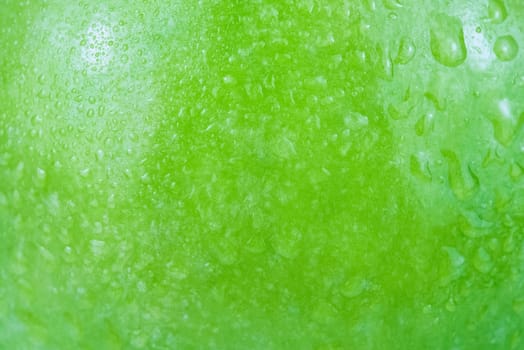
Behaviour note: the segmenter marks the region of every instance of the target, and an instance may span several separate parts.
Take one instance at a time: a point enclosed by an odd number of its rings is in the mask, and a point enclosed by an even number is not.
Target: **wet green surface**
[[[0,16],[0,331],[0,349],[187,349],[519,349],[524,347],[524,102],[523,5],[518,1],[287,1],[113,2],[3,1]]]

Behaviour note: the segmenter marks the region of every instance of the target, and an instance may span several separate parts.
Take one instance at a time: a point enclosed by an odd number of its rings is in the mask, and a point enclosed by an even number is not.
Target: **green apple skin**
[[[3,1],[0,21],[0,277],[0,348],[11,349],[237,349],[520,349],[524,347],[524,80],[523,27],[524,5],[516,0],[450,1],[218,1],[109,1]]]

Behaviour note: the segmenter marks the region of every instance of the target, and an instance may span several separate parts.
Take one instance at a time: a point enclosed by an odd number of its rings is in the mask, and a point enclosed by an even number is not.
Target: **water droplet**
[[[517,43],[513,36],[509,35],[504,35],[506,36],[501,36],[497,38],[493,49],[495,54],[500,61],[510,61],[514,59],[517,55],[519,48]]]
[[[492,119],[493,130],[495,138],[501,145],[506,146],[510,145],[514,137],[514,126],[512,120],[507,118],[497,117]]]
[[[369,11],[373,12],[376,11],[377,7],[375,0],[366,0],[365,3],[365,5]]]
[[[104,151],[100,149],[98,151],[97,149],[96,155],[96,159],[99,161],[103,160],[104,156]]]
[[[46,177],[46,173],[45,170],[41,169],[42,168],[37,168],[37,179],[41,181],[44,181]]]
[[[517,163],[512,163],[510,167],[509,173],[512,179],[515,181],[519,180],[521,176],[522,176],[524,172],[524,168]]]
[[[360,295],[366,291],[369,283],[367,279],[360,277],[353,277],[343,284],[339,292],[344,296],[348,298],[354,298]]]
[[[412,40],[411,39],[407,37],[403,37],[400,42],[399,48],[395,62],[401,64],[406,64],[410,62],[414,56],[416,52],[416,48]]]
[[[490,0],[488,6],[488,15],[491,21],[494,23],[498,24],[504,22],[507,17],[507,10],[503,0]]]
[[[469,166],[468,168],[470,181],[466,181],[466,179],[463,173],[461,162],[455,152],[448,150],[441,150],[442,155],[446,158],[448,165],[448,179],[451,189],[455,195],[459,200],[464,200],[475,192],[478,187],[479,182],[477,176],[473,172]]]
[[[94,232],[96,234],[101,234],[103,231],[103,226],[101,222],[98,221],[94,223],[93,233]]]
[[[107,204],[108,208],[112,208],[111,209],[115,208],[115,196],[112,192],[107,199]]]
[[[222,265],[228,266],[232,265],[237,261],[238,257],[238,248],[236,244],[232,240],[228,239],[221,239],[216,243],[214,245],[212,249],[215,256]]]
[[[460,254],[456,248],[452,247],[444,247],[443,249],[448,253],[451,263],[454,266],[461,266],[465,263],[465,258]]]
[[[445,305],[446,310],[448,310],[450,312],[454,312],[456,309],[456,304],[453,298],[450,298]]]
[[[388,47],[379,46],[377,48],[377,67],[380,73],[380,77],[387,81],[391,81],[394,76],[394,67]]]
[[[463,255],[454,247],[445,246],[441,248],[447,253],[449,260],[449,267],[447,268],[442,280],[443,283],[446,284],[456,280],[462,276],[465,270],[465,259]]]
[[[431,19],[430,40],[431,52],[436,61],[447,67],[456,67],[462,64],[467,59],[467,52],[464,40],[463,30],[461,21],[456,17],[452,17],[445,14],[437,14]]]
[[[98,255],[97,256],[102,254],[105,246],[105,242],[104,241],[96,240],[91,240],[90,243],[90,248],[94,255]]]
[[[236,80],[233,76],[229,75],[227,75],[223,77],[223,82],[228,85],[235,84]]]
[[[429,163],[427,159],[421,153],[416,155],[411,155],[410,160],[410,170],[413,175],[422,180],[427,181],[432,181],[432,175],[429,167]]]
[[[524,317],[524,297],[521,296],[513,300],[512,305],[513,310],[519,315],[523,315]]]
[[[390,10],[394,10],[402,7],[402,5],[400,1],[398,0],[383,0],[383,3],[384,7]]]
[[[369,123],[369,118],[366,116],[360,113],[356,112],[352,112],[350,113],[344,117],[344,123],[346,127],[352,130],[355,130],[364,128],[368,127]]]
[[[483,273],[487,273],[491,271],[494,265],[491,257],[484,247],[480,247],[477,251],[475,256],[473,260],[473,265],[479,272]]]
[[[90,171],[90,169],[88,168],[84,168],[86,169],[82,169],[80,172],[80,176],[85,178],[86,177],[89,175]]]
[[[514,138],[516,130],[519,128],[512,113],[511,108],[510,101],[506,98],[498,101],[498,112],[493,114],[489,116],[493,126],[493,130],[495,138],[500,144],[507,147],[511,144]]]
[[[448,105],[448,100],[450,96],[449,92],[449,88],[450,84],[455,84],[458,82],[453,81],[452,77],[448,74],[443,74],[442,72],[434,75],[428,83],[425,91],[423,96],[429,100],[438,111],[442,111],[446,109]]]
[[[145,283],[146,282],[140,281],[137,283],[137,287],[138,291],[143,293],[144,292],[147,290],[147,287]]]
[[[418,136],[422,136],[430,132],[433,128],[434,122],[433,124],[434,117],[434,113],[430,112],[419,118],[415,125],[415,131]]]
[[[389,104],[387,111],[390,118],[394,119],[395,120],[400,120],[408,118],[410,115],[411,109],[406,107],[402,105],[396,106],[393,104]]]
[[[281,232],[272,237],[272,241],[271,242],[273,247],[278,254],[286,258],[291,259],[297,256],[299,251],[300,242],[302,238],[301,232],[296,229],[294,229],[289,232]]]
[[[294,144],[290,139],[285,136],[279,138],[273,143],[274,147],[273,147],[275,154],[284,159],[288,159],[296,155],[295,145]]]
[[[266,248],[266,243],[264,238],[259,234],[254,234],[253,236],[248,239],[244,246],[246,250],[252,253],[257,254],[264,252]]]
[[[142,183],[146,184],[150,183],[151,179],[149,174],[147,173],[145,173],[141,175],[140,180]]]
[[[104,105],[100,105],[98,108],[98,114],[101,118],[105,113],[105,107]]]

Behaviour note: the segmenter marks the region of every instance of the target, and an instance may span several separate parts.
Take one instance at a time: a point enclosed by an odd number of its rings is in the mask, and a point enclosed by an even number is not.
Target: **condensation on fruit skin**
[[[395,59],[395,63],[401,64],[404,65],[410,62],[413,58],[415,56],[416,50],[415,44],[413,42],[409,37],[403,37],[400,41],[397,57]]]
[[[488,16],[492,23],[499,24],[505,21],[508,15],[506,7],[503,0],[490,0],[488,4]]]
[[[493,50],[497,58],[501,61],[505,62],[513,60],[517,56],[519,49],[518,44],[512,35],[505,35],[497,38],[494,45]]]
[[[293,229],[288,232],[283,232],[276,234],[272,237],[271,242],[272,246],[276,253],[288,259],[293,259],[298,255],[300,248],[300,243],[302,239],[302,233],[297,229]]]
[[[489,253],[484,247],[480,247],[477,251],[474,257],[473,261],[473,265],[476,269],[478,271],[485,274],[490,272],[493,269],[494,265],[492,258]]]
[[[383,4],[385,8],[391,10],[395,10],[403,7],[401,1],[397,0],[383,0]]]
[[[498,101],[497,106],[498,107],[496,112],[489,115],[489,118],[492,124],[494,137],[502,146],[508,147],[513,142],[516,133],[520,128],[524,122],[522,115],[517,119],[513,113],[511,104],[509,99],[505,98]]]
[[[394,120],[400,120],[407,119],[410,115],[412,111],[413,107],[406,104],[400,104],[396,105],[392,104],[389,104],[387,110],[388,116]]]
[[[457,248],[448,246],[445,246],[441,248],[446,254],[448,258],[448,267],[445,271],[444,275],[441,279],[441,284],[446,285],[458,279],[464,275],[466,268],[466,261],[465,257],[461,254]]]
[[[211,250],[218,261],[223,265],[228,266],[233,265],[237,261],[238,257],[238,249],[237,244],[230,239],[223,239],[216,242],[215,243]]]
[[[479,183],[479,179],[472,170],[470,166],[467,167],[469,175],[468,177],[465,176],[460,159],[454,151],[445,149],[440,150],[447,161],[448,165],[448,179],[451,190],[459,200],[464,200],[472,195],[478,189]]]
[[[459,230],[465,237],[473,239],[480,238],[488,235],[492,232],[493,228],[493,223],[489,221],[485,218],[481,216],[478,212],[473,211],[463,210],[458,219],[457,226]]]
[[[432,180],[432,176],[431,171],[429,167],[429,162],[425,154],[421,153],[417,153],[419,154],[414,154],[410,156],[410,170],[411,174],[420,179],[426,181],[430,182]]]
[[[370,283],[367,279],[360,276],[354,276],[346,281],[340,288],[340,294],[347,298],[355,298],[361,295],[369,289]]]
[[[392,81],[394,76],[394,67],[393,62],[391,58],[389,47],[379,46],[377,48],[377,64],[380,74],[381,78],[388,81]]]
[[[255,234],[249,238],[245,243],[243,247],[247,251],[254,254],[258,254],[263,253],[266,249],[266,242],[264,237],[263,237],[259,234]]]
[[[418,119],[414,126],[416,135],[419,136],[423,136],[428,134],[433,130],[434,126],[434,114],[433,112],[430,112],[426,113]]]
[[[436,61],[447,67],[456,67],[462,64],[467,59],[467,50],[465,45],[463,28],[460,19],[440,13],[435,15],[431,18],[430,39],[430,46],[432,55]]]

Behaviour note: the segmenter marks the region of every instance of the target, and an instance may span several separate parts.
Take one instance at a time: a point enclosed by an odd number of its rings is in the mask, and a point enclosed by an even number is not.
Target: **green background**
[[[416,0],[144,1],[1,1],[0,22],[0,343],[1,349],[209,349],[524,349],[524,55],[524,7],[519,0],[445,1]]]

